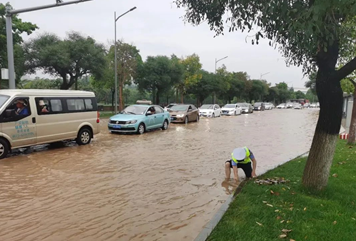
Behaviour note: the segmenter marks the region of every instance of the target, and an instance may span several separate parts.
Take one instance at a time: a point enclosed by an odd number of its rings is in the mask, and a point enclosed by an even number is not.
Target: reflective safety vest
[[[250,153],[249,149],[246,147],[244,147],[244,148],[246,152],[246,158],[243,160],[238,160],[234,157],[233,153],[231,153],[231,157],[232,159],[235,163],[246,164],[251,162]]]

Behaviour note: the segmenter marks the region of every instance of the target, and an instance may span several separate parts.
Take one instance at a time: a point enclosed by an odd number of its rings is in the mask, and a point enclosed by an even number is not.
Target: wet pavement
[[[167,131],[156,130],[142,135],[125,135],[109,134],[106,129],[107,121],[103,120],[102,131],[89,146],[78,146],[71,142],[62,145],[33,147],[29,150],[18,151],[11,157],[0,161],[0,240],[10,241],[15,240],[77,240],[193,240],[222,204],[233,189],[234,181],[224,182],[224,162],[235,147],[248,146],[253,152],[258,162],[257,175],[309,150],[313,135],[317,118],[317,110],[275,110],[234,117],[224,117],[212,119],[203,119],[198,123],[192,123],[188,125],[172,124]],[[240,177],[244,177],[243,171],[239,171]]]

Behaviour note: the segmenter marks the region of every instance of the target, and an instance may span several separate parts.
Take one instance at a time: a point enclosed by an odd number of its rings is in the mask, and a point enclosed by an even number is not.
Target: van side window
[[[85,99],[85,104],[86,110],[93,110],[93,104],[92,99]]]
[[[68,111],[83,111],[85,110],[85,106],[84,101],[83,99],[66,99],[67,103]]]
[[[63,110],[62,105],[62,101],[59,99],[52,99],[50,100],[51,110],[54,112],[62,112]]]
[[[49,100],[45,99],[41,99],[37,98],[34,100],[36,100],[37,108],[37,112],[39,115],[48,114],[50,113],[50,107]]]
[[[28,97],[19,97],[21,98],[17,98],[8,105],[4,111],[1,116],[1,122],[12,122],[21,120],[31,115],[31,111]]]

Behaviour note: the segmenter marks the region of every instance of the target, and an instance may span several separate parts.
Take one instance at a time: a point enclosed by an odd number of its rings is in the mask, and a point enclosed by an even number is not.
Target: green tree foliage
[[[85,37],[78,33],[74,32],[68,34],[66,39],[62,40],[57,36],[53,34],[43,34],[31,40],[24,45],[27,73],[34,73],[38,70],[43,70],[44,73],[54,76],[62,78],[61,89],[69,89],[73,84],[77,84],[77,80],[86,75],[91,74],[99,78],[103,75],[103,70],[105,67],[105,49],[103,45],[96,43],[96,41],[90,37]]]
[[[288,89],[288,85],[286,83],[282,82],[277,84],[276,83],[277,90],[278,88],[279,96],[279,103],[284,103],[288,100],[290,99],[290,91]]]
[[[124,97],[124,86],[131,84],[133,79],[137,77],[138,70],[142,64],[142,59],[138,49],[135,46],[119,41],[116,46],[117,48],[117,63],[118,81],[119,103],[119,109],[122,110],[125,105],[125,99],[129,99]],[[111,69],[114,71],[109,71],[111,76],[113,75],[111,79],[107,78],[110,76],[105,76],[105,78],[108,82],[107,84],[111,85],[113,89],[115,85],[114,81],[115,59],[115,45],[111,46],[108,56],[108,59],[106,63],[106,67]]]
[[[296,93],[295,91],[296,99],[305,99],[306,97],[306,95],[301,91],[297,91]]]
[[[172,56],[172,58],[165,56],[158,56],[154,57],[150,56],[147,59],[139,69],[138,76],[135,81],[138,86],[140,90],[148,91],[152,93],[153,101],[156,105],[160,103],[160,98],[166,91],[170,90],[171,86],[176,85],[178,80],[180,80],[183,76],[184,71],[183,67],[177,60],[175,56]]]
[[[32,34],[38,27],[36,25],[29,22],[24,22],[16,15],[12,17],[13,26],[13,35],[15,72],[16,76],[16,82],[19,82],[25,71],[24,64],[24,58],[23,51],[21,45],[23,42],[22,34],[26,33],[28,35]],[[8,68],[7,55],[7,49],[6,26],[6,6],[8,6],[12,9],[11,5],[8,2],[5,6],[3,3],[0,3],[0,67],[4,68]],[[0,78],[1,80],[1,75]]]
[[[313,92],[312,93],[316,95],[316,72],[311,72],[313,73],[309,74],[309,80],[305,83],[305,87],[307,88],[311,88],[309,89]]]
[[[189,94],[191,94],[195,96],[197,100],[197,105],[199,106],[203,103],[205,99],[209,97],[214,90],[216,86],[215,75],[204,70],[201,70],[201,76],[202,76],[201,80],[197,82],[190,86],[187,92]]]
[[[272,102],[276,104],[278,102],[279,104],[279,90],[276,86],[274,87],[269,88],[269,93],[266,97],[266,99],[268,102]]]
[[[183,77],[177,84],[177,88],[179,91],[181,95],[181,103],[184,103],[184,95],[189,88],[194,85],[200,80],[201,80],[202,76],[200,72],[202,67],[202,65],[200,62],[200,58],[198,55],[194,54],[190,56],[189,56],[182,60],[181,61],[182,67],[183,65],[184,71]]]
[[[335,68],[341,52],[355,39],[353,35],[355,28],[356,4],[355,0],[296,0],[292,1],[288,0],[238,0],[234,1],[228,0],[213,1],[175,0],[177,6],[186,8],[186,21],[196,25],[205,22],[218,34],[224,34],[225,26],[229,26],[229,31],[249,31],[256,30],[255,38],[251,40],[252,44],[259,44],[260,38],[266,38],[270,40],[270,45],[278,47],[290,65],[302,66],[305,73],[310,72],[317,67],[316,86],[321,108],[314,139],[303,176],[303,185],[314,190],[321,190],[327,186],[329,174],[337,139],[341,124],[343,99],[340,81],[345,78],[356,69],[356,58],[354,53],[341,69]]]
[[[23,89],[59,89],[61,84],[61,79],[44,79],[37,77],[33,80],[23,80],[17,85]]]
[[[229,81],[229,87],[226,91],[225,95],[228,102],[229,104],[236,96],[236,98],[241,99],[245,90],[245,83],[247,82],[248,78],[248,76],[246,72],[234,72],[229,74],[228,83]]]

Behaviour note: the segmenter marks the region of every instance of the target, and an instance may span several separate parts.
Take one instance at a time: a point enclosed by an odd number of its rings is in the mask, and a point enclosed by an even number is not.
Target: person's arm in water
[[[238,170],[237,166],[233,166],[234,178],[237,182],[238,180]]]
[[[253,167],[252,176],[252,177],[256,177],[257,176],[255,170],[256,172],[257,162],[255,158],[250,159],[252,160]]]

